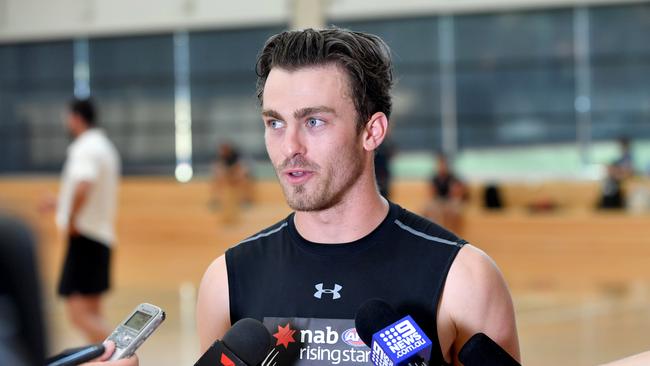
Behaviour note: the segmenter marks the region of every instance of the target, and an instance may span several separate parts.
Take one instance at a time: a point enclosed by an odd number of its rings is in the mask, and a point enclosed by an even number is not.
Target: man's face
[[[277,67],[272,69],[267,79],[263,95],[262,117],[265,125],[265,140],[267,151],[276,171],[289,206],[296,211],[317,211],[327,209],[339,203],[354,185],[364,168],[365,162],[361,138],[356,129],[357,113],[350,95],[349,83],[344,72],[335,65],[318,66],[289,71]]]

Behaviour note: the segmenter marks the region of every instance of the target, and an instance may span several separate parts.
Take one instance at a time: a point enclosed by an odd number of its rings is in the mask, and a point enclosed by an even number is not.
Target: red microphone
[[[201,357],[193,366],[255,366],[261,363],[267,355],[271,348],[271,336],[265,326],[260,322],[254,319],[248,318],[238,320],[224,336],[222,340],[217,340],[213,344]]]

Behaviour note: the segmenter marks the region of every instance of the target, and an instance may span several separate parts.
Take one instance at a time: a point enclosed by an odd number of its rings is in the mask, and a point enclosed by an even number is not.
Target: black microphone
[[[225,334],[222,340],[217,340],[213,344],[201,357],[193,366],[255,366],[261,363],[267,355],[271,348],[271,336],[265,326],[261,322],[247,317],[236,322]]]
[[[466,366],[520,366],[519,362],[515,360],[512,356],[488,336],[483,333],[477,333],[470,338],[463,346],[460,351],[458,356],[460,361]]]
[[[411,336],[402,337],[403,333],[400,333],[400,328],[399,324],[407,324],[407,328],[416,326],[415,322],[409,317],[406,320],[397,313],[389,304],[382,300],[378,299],[370,299],[363,303],[358,310],[355,316],[355,327],[360,338],[367,346],[371,348],[371,361],[376,365],[413,366],[426,366],[427,362],[419,355],[424,354],[430,354],[431,346],[430,341],[424,352],[409,356],[404,359],[397,354],[402,353],[402,348],[406,345],[398,343],[401,341],[409,341],[415,339]],[[418,327],[413,334],[417,337],[427,338],[422,331]],[[382,342],[381,337],[390,336],[389,342]],[[386,328],[390,326],[396,331],[391,331],[386,335]],[[391,344],[394,348],[391,351]]]
[[[45,366],[76,366],[91,360],[100,356],[104,353],[105,349],[103,344],[94,344],[92,345],[68,349],[65,350],[60,353],[45,360]]]

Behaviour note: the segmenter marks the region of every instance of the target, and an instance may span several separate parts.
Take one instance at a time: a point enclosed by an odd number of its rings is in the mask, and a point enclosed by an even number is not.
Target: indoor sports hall
[[[256,93],[256,57],[269,37],[285,30],[334,26],[378,35],[390,46],[394,68],[393,106],[388,136],[374,160],[383,195],[406,209],[440,223],[489,255],[501,271],[512,296],[523,365],[599,365],[650,349],[650,19],[650,2],[619,0],[401,0],[249,0],[233,1],[181,0],[0,0],[0,215],[22,221],[33,234],[36,258],[33,268],[21,268],[38,276],[40,298],[35,296],[44,318],[47,355],[90,343],[74,323],[65,299],[57,291],[68,248],[67,236],[55,223],[65,181],[63,168],[75,137],[68,131],[71,100],[93,100],[97,126],[113,144],[119,157],[118,192],[115,197],[115,236],[111,246],[110,289],[101,299],[103,321],[113,330],[139,303],[149,302],[166,310],[166,320],[137,351],[140,365],[192,365],[200,356],[195,314],[199,283],[211,262],[238,243],[291,214],[265,147],[265,130]],[[433,179],[444,170],[453,176],[458,187],[442,199]]]

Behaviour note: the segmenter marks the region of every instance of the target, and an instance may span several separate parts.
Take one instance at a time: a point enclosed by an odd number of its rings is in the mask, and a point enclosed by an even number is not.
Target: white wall
[[[97,35],[171,31],[180,29],[223,28],[273,24],[291,24],[295,7],[292,1],[314,1],[310,0],[0,0],[0,42],[79,37]],[[642,0],[324,0],[326,17],[333,20],[362,19],[367,18],[483,11],[525,8],[568,6],[578,4],[604,4],[630,2],[638,2]]]
[[[107,0],[0,0],[0,22],[0,41],[7,41],[79,37],[95,35],[158,32],[182,29],[238,27],[254,25],[286,23],[289,10],[286,0]]]
[[[641,2],[645,0],[331,0],[329,15],[334,19],[352,19],[374,17],[413,16],[429,14],[440,14],[499,11],[522,9],[550,8],[580,5],[618,4],[623,3]]]

